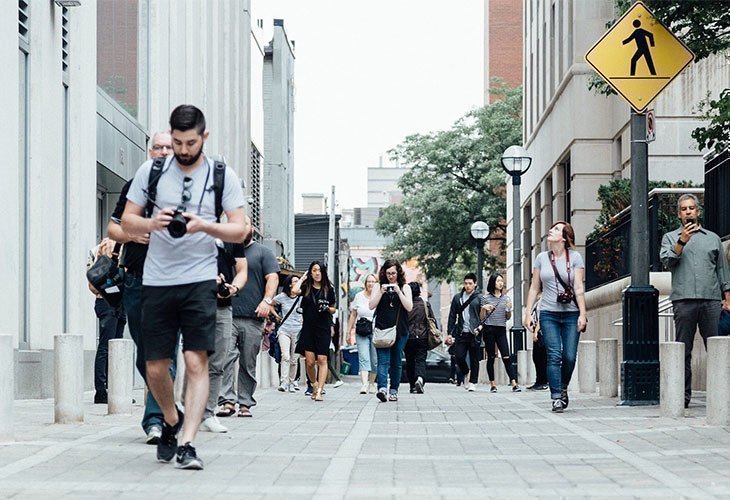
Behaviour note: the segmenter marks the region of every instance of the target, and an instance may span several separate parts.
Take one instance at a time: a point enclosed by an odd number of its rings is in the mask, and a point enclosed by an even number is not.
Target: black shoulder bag
[[[102,296],[111,306],[116,308],[121,304],[122,300],[124,285],[124,270],[119,265],[118,258],[121,245],[116,243],[113,250],[112,257],[104,255],[99,256],[91,267],[87,270],[86,275],[89,282]]]

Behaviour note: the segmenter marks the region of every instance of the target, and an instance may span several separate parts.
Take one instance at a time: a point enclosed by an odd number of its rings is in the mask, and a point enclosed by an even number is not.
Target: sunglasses
[[[190,201],[192,196],[190,189],[193,183],[193,179],[189,177],[184,177],[183,182],[183,187],[181,199],[182,199],[182,204],[184,205]]]

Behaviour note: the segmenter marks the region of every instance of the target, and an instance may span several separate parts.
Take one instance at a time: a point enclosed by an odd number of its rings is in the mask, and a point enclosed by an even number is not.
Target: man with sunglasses
[[[203,146],[209,135],[202,111],[191,105],[181,105],[174,109],[170,117],[173,154],[163,164],[154,199],[150,199],[148,188],[153,162],[148,161],[139,168],[127,196],[128,200],[122,219],[122,228],[131,235],[150,234],[150,240],[143,276],[142,335],[148,385],[164,414],[164,423],[157,449],[158,461],[169,462],[177,454],[175,467],[186,469],[203,469],[203,463],[192,444],[201,422],[209,391],[208,355],[215,350],[217,251],[215,238],[230,242],[242,242],[247,231],[244,208],[245,202],[238,177],[231,168],[226,167],[221,203],[227,222],[216,222],[216,198],[214,186],[214,163],[203,154]],[[183,425],[184,414],[174,404],[172,379],[169,373],[170,360],[175,350],[178,330],[182,333],[186,373],[185,409],[188,417],[182,435],[182,446],[178,446],[177,435]],[[171,231],[170,226],[178,210],[183,218],[183,234]],[[149,201],[154,207],[150,217],[143,217]]]
[[[141,323],[142,309],[141,300],[143,268],[149,242],[149,234],[143,234],[133,237],[124,232],[121,226],[121,220],[127,200],[127,194],[132,183],[131,178],[123,187],[107,228],[107,233],[112,240],[125,244],[120,263],[125,267],[125,284],[123,296],[123,303],[127,318],[130,334],[137,347],[137,358],[136,365],[141,376],[146,381],[145,363],[141,335]],[[148,391],[141,425],[146,435],[146,444],[156,445],[160,438],[164,421],[164,416],[151,391]],[[152,136],[148,152],[151,159],[164,158],[172,152],[172,139],[170,133],[166,131],[159,131]],[[175,369],[173,356],[173,374]]]

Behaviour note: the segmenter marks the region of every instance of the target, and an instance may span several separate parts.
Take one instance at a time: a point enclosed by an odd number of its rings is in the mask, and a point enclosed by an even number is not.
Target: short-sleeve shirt
[[[503,294],[498,297],[488,292],[481,297],[481,305],[491,305],[495,308],[487,317],[484,324],[491,326],[500,326],[502,327],[506,325],[507,306],[510,302],[509,297]]]
[[[244,318],[257,318],[256,309],[261,301],[264,297],[267,275],[279,272],[280,268],[272,250],[257,242],[251,242],[245,249],[248,268],[247,280],[246,284],[240,292],[236,296],[232,298],[233,312],[233,317]]]
[[[218,270],[219,274],[223,274],[226,283],[231,283],[236,274],[235,268],[237,259],[245,258],[245,252],[243,243],[230,243],[226,242],[222,249],[218,247],[217,262]],[[217,299],[217,303],[218,307],[227,307],[231,306],[231,296],[221,299]]]
[[[567,304],[557,302],[557,294],[563,292],[564,288],[556,278],[551,264],[549,252],[546,251],[539,254],[535,260],[533,268],[539,270],[543,293],[540,304],[540,311],[561,312],[573,312],[579,310],[576,304],[572,301]],[[568,270],[565,255],[555,259],[555,265],[562,280],[567,284],[574,288],[575,284],[575,273],[576,269],[581,269],[585,267],[582,256],[577,252],[573,250],[569,250],[570,270],[570,281],[568,281]]]
[[[309,332],[320,331],[325,331],[329,332],[332,325],[332,315],[327,311],[319,312],[318,305],[320,301],[326,301],[328,305],[333,306],[337,303],[334,290],[331,286],[325,290],[312,287],[308,295],[303,296],[301,301],[303,312],[303,329]]]
[[[144,266],[143,285],[150,286],[169,286],[194,283],[215,279],[217,272],[217,251],[214,238],[204,232],[188,233],[179,238],[174,238],[165,230],[153,231],[150,236],[150,242]],[[215,193],[213,189],[213,164],[206,158],[193,172],[183,173],[173,156],[166,159],[157,187],[156,206],[153,210],[153,216],[162,208],[174,208],[181,205],[184,177],[192,178],[192,183],[188,190],[191,195],[184,207],[186,211],[195,213],[206,221],[215,222]],[[222,209],[228,211],[243,207],[245,203],[239,179],[231,167],[226,167],[225,184],[222,199]],[[153,163],[150,159],[138,169],[127,195],[128,200],[141,207],[146,206],[149,175]]]
[[[350,307],[351,310],[357,312],[357,319],[364,318],[368,320],[372,321],[375,311],[374,309],[370,309],[369,304],[369,300],[366,296],[364,291],[361,291],[356,294]]]
[[[147,253],[148,245],[138,243],[130,241],[125,244],[120,263],[124,266],[127,272],[141,274],[143,270],[145,258]],[[121,224],[121,219],[126,205],[128,192],[132,183],[131,178],[123,187],[114,210],[110,218],[114,223]]]
[[[297,311],[297,310],[301,304],[301,299],[298,297],[291,297],[283,292],[274,297],[274,301],[281,306],[281,317],[287,319],[279,326],[279,332],[285,333],[291,335],[296,335],[301,331],[302,325],[302,313]]]

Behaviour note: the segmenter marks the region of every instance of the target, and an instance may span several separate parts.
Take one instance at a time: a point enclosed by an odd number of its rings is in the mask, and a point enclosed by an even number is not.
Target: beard
[[[204,151],[202,145],[200,149],[196,154],[192,156],[182,157],[179,155],[175,154],[175,158],[178,163],[183,166],[190,166],[196,163]]]

